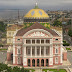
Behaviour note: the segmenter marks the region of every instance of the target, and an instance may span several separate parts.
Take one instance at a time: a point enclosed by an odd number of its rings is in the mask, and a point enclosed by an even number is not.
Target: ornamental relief
[[[50,37],[48,35],[43,32],[42,32],[36,31],[38,32],[34,32],[26,36],[29,37]]]

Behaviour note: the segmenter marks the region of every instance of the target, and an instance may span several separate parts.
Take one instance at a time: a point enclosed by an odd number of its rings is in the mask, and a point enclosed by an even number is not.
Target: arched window
[[[33,59],[32,62],[32,66],[36,67],[35,66],[35,59]]]
[[[39,59],[37,59],[37,66],[39,66]]]
[[[41,66],[44,66],[44,59],[42,59],[41,62]]]
[[[55,49],[55,54],[58,54],[58,48]]]
[[[30,59],[28,59],[28,66],[30,66]]]
[[[49,63],[47,58],[46,61],[46,66],[48,66],[48,62]]]
[[[17,54],[21,54],[21,49],[19,48],[17,48]]]

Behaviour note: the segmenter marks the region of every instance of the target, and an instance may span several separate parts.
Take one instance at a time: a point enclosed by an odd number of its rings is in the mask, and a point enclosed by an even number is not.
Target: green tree
[[[70,19],[67,24],[70,25],[71,25],[71,19]]]
[[[69,29],[68,34],[71,38],[72,41],[72,29]]]
[[[0,31],[5,32],[6,31],[6,27],[8,25],[3,23],[5,22],[2,21],[0,21]]]
[[[53,24],[53,26],[58,26],[56,27],[62,26],[62,22],[58,21],[60,20],[55,20]]]
[[[2,71],[3,72],[3,71],[8,72],[29,72],[29,70],[27,69],[17,67],[17,66],[12,68],[7,66],[6,64],[0,63],[0,72]]]

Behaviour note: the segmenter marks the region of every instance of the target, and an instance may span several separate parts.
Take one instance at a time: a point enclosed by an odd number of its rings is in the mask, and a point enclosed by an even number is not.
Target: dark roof
[[[29,27],[25,29],[23,28],[18,31],[16,35],[17,36],[22,36],[27,32],[33,29],[43,29],[47,31],[53,35],[54,36],[59,36],[56,32],[50,29],[48,29],[42,25],[37,22],[36,23]]]

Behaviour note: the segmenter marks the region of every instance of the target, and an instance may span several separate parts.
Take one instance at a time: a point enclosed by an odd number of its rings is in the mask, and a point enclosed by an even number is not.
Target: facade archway
[[[30,59],[28,59],[28,66],[30,66]]]
[[[44,66],[44,59],[42,59],[41,62],[41,66]]]
[[[49,64],[49,62],[47,58],[46,60],[46,66],[50,65]]]
[[[36,67],[35,66],[35,59],[33,59],[32,62],[32,66]]]
[[[39,66],[39,59],[37,59],[37,66]]]

